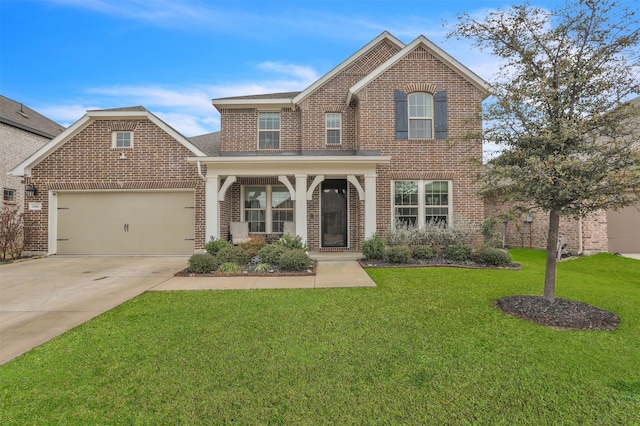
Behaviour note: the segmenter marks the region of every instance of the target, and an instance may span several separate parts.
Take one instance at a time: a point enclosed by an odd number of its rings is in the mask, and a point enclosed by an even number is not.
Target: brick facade
[[[147,190],[170,189],[192,189],[195,193],[195,222],[196,248],[202,248],[205,234],[204,213],[204,182],[199,176],[195,165],[186,161],[187,157],[194,154],[187,149],[154,123],[147,119],[128,120],[126,125],[133,130],[134,140],[132,148],[112,148],[112,136],[115,120],[95,119],[33,168],[28,183],[33,183],[38,190],[37,197],[25,200],[25,226],[28,236],[26,250],[33,252],[48,252],[48,206],[50,190],[81,190],[85,191],[104,190]],[[30,211],[27,207],[28,202],[40,202],[42,207],[40,211]],[[120,158],[120,152],[126,153],[126,158]]]

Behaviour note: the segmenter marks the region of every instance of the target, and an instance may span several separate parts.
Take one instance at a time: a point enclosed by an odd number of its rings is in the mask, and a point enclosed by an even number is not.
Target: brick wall
[[[48,252],[48,190],[191,189],[195,189],[195,248],[199,249],[203,247],[205,231],[204,207],[205,203],[204,182],[197,174],[196,165],[185,161],[192,153],[151,121],[144,119],[139,119],[126,122],[126,126],[133,126],[134,138],[132,149],[112,148],[112,130],[119,125],[113,120],[95,120],[33,168],[32,177],[27,180],[38,188],[38,196],[27,201],[42,203],[42,211],[25,211],[25,225],[28,236],[26,250],[34,252]],[[127,154],[125,159],[120,159],[120,152]]]

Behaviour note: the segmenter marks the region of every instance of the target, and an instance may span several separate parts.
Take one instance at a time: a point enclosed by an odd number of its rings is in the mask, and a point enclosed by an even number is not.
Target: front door
[[[348,225],[347,194],[347,181],[335,179],[333,180],[326,180],[322,182],[321,211],[321,247],[347,247],[348,237],[347,233]]]

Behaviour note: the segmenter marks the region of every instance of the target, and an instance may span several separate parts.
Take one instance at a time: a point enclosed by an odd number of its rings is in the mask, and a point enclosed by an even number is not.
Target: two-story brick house
[[[245,222],[251,234],[280,237],[286,223],[315,250],[359,250],[362,240],[401,221],[420,225],[434,220],[450,224],[463,219],[473,226],[482,223],[485,207],[478,195],[482,150],[481,140],[468,137],[481,132],[480,113],[482,101],[490,94],[487,83],[423,36],[406,45],[385,31],[302,92],[213,99],[213,104],[221,113],[221,130],[218,134],[187,139],[142,107],[92,111],[12,171],[38,187],[38,196],[29,200],[36,209],[27,211],[28,250],[72,254],[186,254],[201,250],[209,237],[228,238],[230,222]]]
[[[401,221],[420,225],[430,221],[443,221],[449,224],[462,218],[472,225],[483,221],[483,202],[478,196],[479,183],[476,179],[482,159],[482,141],[468,137],[481,131],[479,117],[482,101],[490,94],[487,83],[423,36],[406,45],[385,31],[302,92],[214,99],[213,104],[221,113],[220,155],[204,158],[193,157],[188,160],[206,165],[206,235],[228,237],[228,222],[248,222],[249,232],[257,234],[280,234],[285,221],[295,222],[296,233],[305,239],[311,249],[359,249],[362,240]]]

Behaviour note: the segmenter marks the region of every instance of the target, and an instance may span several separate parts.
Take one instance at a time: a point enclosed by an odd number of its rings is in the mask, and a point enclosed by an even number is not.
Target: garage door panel
[[[609,252],[629,253],[640,253],[640,205],[635,206],[628,206],[617,211],[607,211],[608,244],[609,243]]]
[[[58,198],[58,254],[191,254],[194,250],[194,191],[182,191],[180,192],[97,192],[59,193]]]

